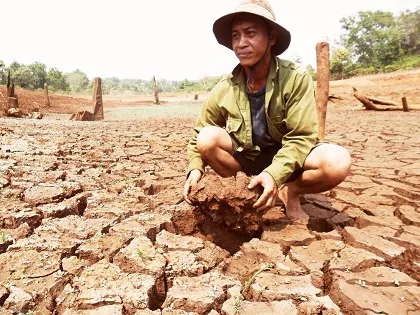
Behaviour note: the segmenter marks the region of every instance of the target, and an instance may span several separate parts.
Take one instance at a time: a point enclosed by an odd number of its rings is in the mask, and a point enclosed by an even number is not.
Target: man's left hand
[[[252,189],[259,185],[263,186],[263,192],[259,198],[253,206],[255,208],[257,208],[257,211],[266,210],[270,209],[275,205],[276,199],[278,195],[278,188],[276,183],[272,176],[267,172],[261,172],[259,175],[253,178],[248,186],[248,189]]]

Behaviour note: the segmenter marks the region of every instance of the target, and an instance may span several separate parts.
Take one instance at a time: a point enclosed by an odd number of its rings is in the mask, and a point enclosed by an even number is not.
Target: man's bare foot
[[[292,193],[286,185],[281,188],[279,192],[279,196],[280,200],[284,203],[286,210],[286,216],[291,220],[297,223],[308,224],[309,217],[302,209],[300,204],[299,195]]]

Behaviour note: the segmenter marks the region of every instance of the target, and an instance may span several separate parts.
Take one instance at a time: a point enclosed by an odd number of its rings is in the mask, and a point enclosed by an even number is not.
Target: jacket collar
[[[231,74],[229,74],[228,78],[234,85],[238,85],[242,83],[245,79],[244,70],[240,63],[233,70]],[[267,78],[267,82],[272,81],[276,76],[279,70],[279,60],[273,55],[271,59],[270,69],[269,74]]]

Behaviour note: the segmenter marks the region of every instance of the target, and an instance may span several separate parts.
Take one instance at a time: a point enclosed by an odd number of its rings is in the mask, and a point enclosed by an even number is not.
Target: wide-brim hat
[[[272,49],[272,53],[275,55],[279,55],[285,51],[289,47],[291,39],[290,32],[276,22],[275,14],[267,0],[241,0],[234,12],[221,17],[214,22],[213,31],[218,42],[223,45],[232,50],[232,22],[236,16],[245,13],[253,14],[262,18],[276,31],[277,35],[276,42]]]

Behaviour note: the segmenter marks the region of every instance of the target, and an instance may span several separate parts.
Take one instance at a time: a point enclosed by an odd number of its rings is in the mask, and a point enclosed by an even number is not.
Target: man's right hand
[[[191,190],[192,186],[198,183],[202,177],[202,173],[201,171],[197,169],[193,169],[190,173],[184,186],[184,190],[183,195],[184,199],[187,203],[191,204],[191,202],[188,198],[188,195]]]

